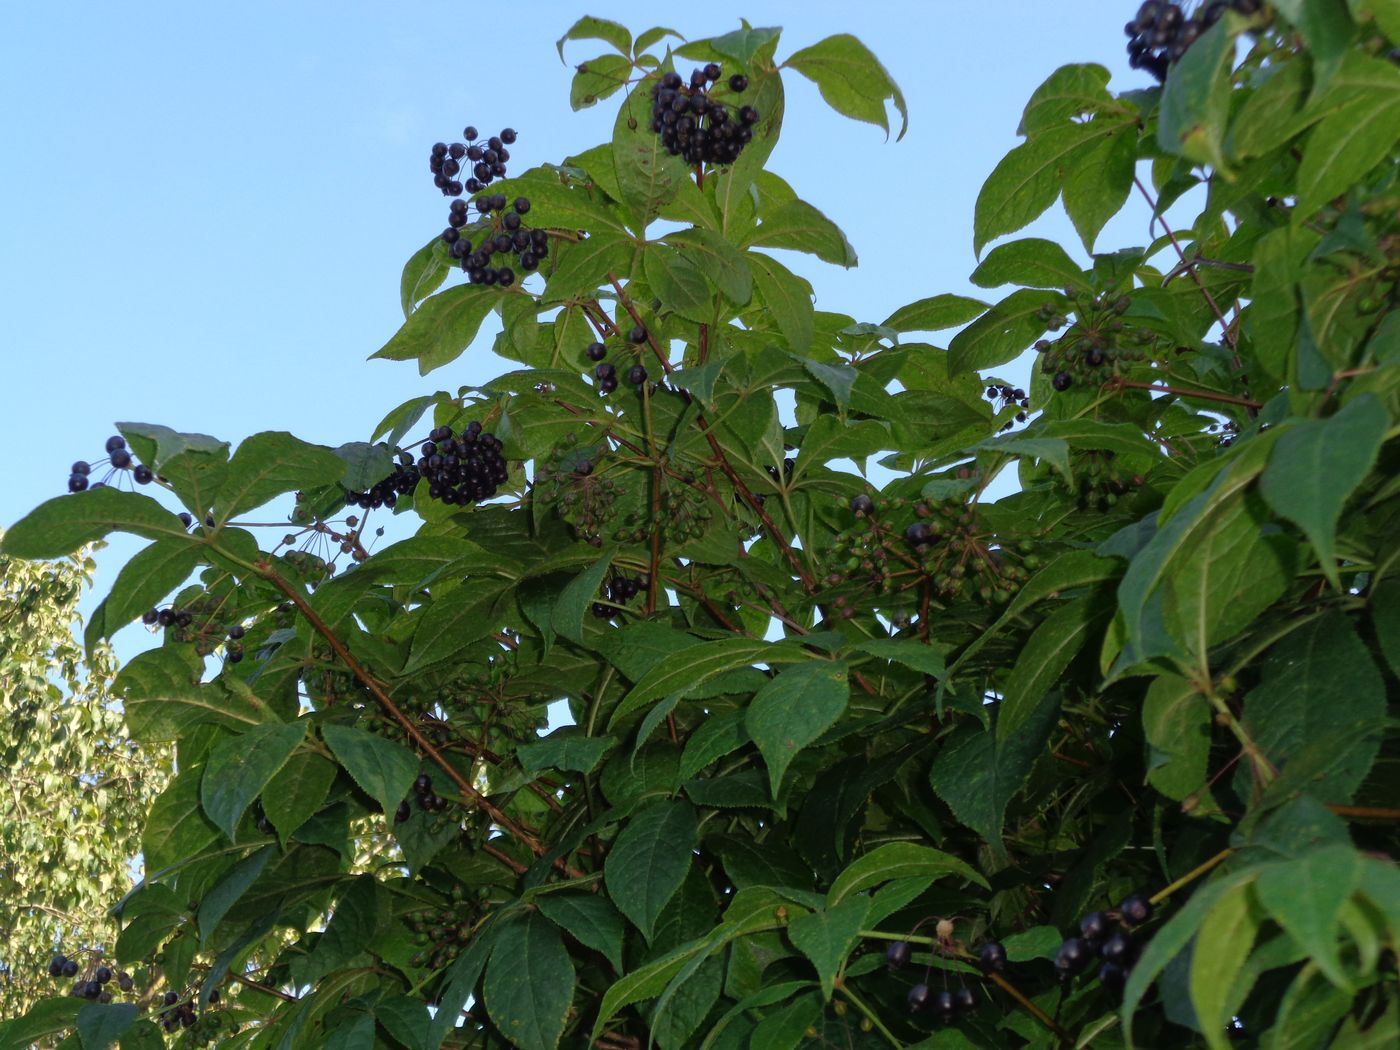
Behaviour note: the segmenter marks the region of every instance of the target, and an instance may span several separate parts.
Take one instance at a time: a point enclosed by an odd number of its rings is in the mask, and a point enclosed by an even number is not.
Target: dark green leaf
[[[900,308],[883,322],[883,327],[891,328],[902,333],[912,331],[937,331],[961,325],[976,318],[988,309],[988,304],[973,298],[945,293],[920,300]]]
[[[144,828],[142,843],[145,863],[149,871],[157,872],[178,862],[185,857],[196,855],[218,837],[218,829],[205,816],[200,803],[200,783],[203,771],[203,765],[193,765],[183,769],[168,784],[152,805]]]
[[[116,531],[127,532],[152,540],[185,537],[185,527],[175,515],[149,496],[107,487],[49,499],[5,531],[0,540],[0,552],[9,556],[36,560],[58,558]]]
[[[902,123],[896,139],[902,139],[908,127],[908,113],[903,94],[886,69],[861,41],[849,34],[837,34],[792,54],[784,64],[816,83],[824,99],[835,109],[848,117],[877,125],[888,133],[890,129],[886,109],[886,99],[891,100],[902,117]]]
[[[186,579],[202,559],[203,547],[191,538],[172,538],[156,541],[136,554],[122,568],[106,600],[105,613],[108,635],[154,606],[172,590]]]
[[[575,111],[589,107],[610,96],[626,85],[632,70],[632,62],[624,56],[605,54],[576,65],[570,91],[570,105]]]
[[[651,803],[635,813],[619,834],[605,861],[605,882],[614,903],[650,940],[657,917],[683,882],[692,862],[692,852],[698,833],[697,819],[692,806],[682,801],[663,800]]]
[[[839,662],[829,663],[815,660],[784,669],[755,693],[746,718],[746,728],[762,754],[768,767],[772,794],[777,797],[784,772],[798,752],[810,744],[839,719],[846,708],[849,696],[849,687],[846,664]]]
[[[107,1050],[136,1020],[140,1013],[140,1007],[134,1003],[87,1003],[81,1007],[76,1018],[77,1031],[84,1050]]]
[[[581,943],[602,953],[620,975],[624,970],[622,954],[625,928],[622,916],[606,897],[591,894],[571,893],[546,893],[535,897],[534,902],[539,911]]]
[[[753,275],[749,265],[743,253],[723,237],[709,230],[693,228],[666,235],[665,241],[678,249],[682,257],[698,268],[720,292],[735,305],[742,306],[748,303],[752,294]]]
[[[789,642],[772,643],[740,637],[731,637],[715,641],[688,645],[649,665],[651,669],[640,675],[632,689],[620,701],[610,721],[610,728],[616,725],[628,714],[674,692],[684,695],[725,672],[759,663],[774,665],[799,662],[809,658],[800,647]]]
[[[346,470],[346,463],[332,449],[307,443],[286,432],[264,432],[250,436],[241,443],[230,461],[227,474],[215,504],[216,517],[223,523],[241,513],[259,506],[276,496],[303,488],[310,488],[334,484],[340,480]]]
[[[978,195],[974,217],[974,249],[979,255],[983,246],[996,237],[1019,230],[1038,217],[1054,203],[1063,188],[1067,174],[1085,153],[1097,146],[1101,132],[1090,124],[1065,124],[1035,135],[1009,152],[991,173]]]
[[[560,727],[539,741],[519,745],[516,751],[522,766],[528,773],[535,774],[547,769],[568,770],[591,773],[604,756],[617,744],[616,738],[610,736],[596,737],[582,735],[576,727]]]
[[[868,896],[855,896],[827,908],[811,912],[796,919],[790,924],[788,934],[791,942],[816,966],[824,998],[831,999],[835,979],[851,951],[860,940],[860,933],[866,922],[871,902]]]
[[[403,745],[367,731],[347,726],[327,724],[322,727],[322,736],[338,760],[360,787],[372,798],[379,802],[384,813],[392,814],[407,794],[418,772],[419,761],[416,755]]]
[[[914,843],[896,842],[879,846],[852,862],[833,881],[828,894],[828,902],[834,905],[861,891],[896,879],[925,878],[931,881],[950,874],[985,887],[985,880],[962,860],[950,854]]]
[[[1087,252],[1092,252],[1098,235],[1108,221],[1122,209],[1132,188],[1137,156],[1137,131],[1135,122],[1129,121],[1104,130],[1102,137],[1091,148],[1076,156],[1063,185],[1063,204]]]
[[[619,110],[613,131],[612,148],[616,177],[623,204],[629,208],[640,232],[656,218],[661,207],[675,197],[682,182],[689,178],[689,169],[680,157],[671,155],[662,144],[659,135],[651,130],[651,81],[633,89]]]
[[[673,312],[693,321],[709,321],[714,308],[714,299],[710,284],[699,267],[679,251],[663,243],[654,242],[647,245],[643,252],[643,265],[647,283],[659,297],[665,311]]]
[[[558,263],[549,273],[545,293],[545,301],[556,302],[591,293],[608,283],[608,276],[610,272],[620,279],[629,272],[636,246],[635,242],[623,235],[604,231],[593,231],[582,241],[565,245],[553,251]]]
[[[1205,1032],[1207,1044],[1214,1050],[1226,1050],[1231,1043],[1225,1031],[1239,1005],[1234,993],[1235,980],[1251,951],[1263,914],[1255,898],[1253,885],[1243,883],[1224,892],[1203,919],[1197,931],[1195,947],[1191,955],[1189,985],[1192,1004]]]
[[[1212,712],[1206,699],[1189,680],[1173,675],[1163,675],[1153,680],[1144,699],[1142,717],[1147,744],[1150,751],[1147,772],[1147,781],[1168,798],[1181,801],[1195,793],[1205,785],[1213,721]]]
[[[264,811],[284,843],[308,819],[319,809],[336,777],[336,765],[322,755],[308,751],[293,754],[285,765],[269,782],[262,796]]]
[[[1103,112],[1122,107],[1106,89],[1110,76],[1109,71],[1100,64],[1066,64],[1057,69],[1036,89],[1023,112],[1020,132],[1028,136],[1033,136],[1053,127],[1067,123],[1073,118]]]
[[[308,721],[299,719],[289,724],[271,724],[254,727],[246,732],[223,740],[211,751],[201,783],[201,800],[208,817],[231,839],[243,814],[305,738]]]
[[[1341,962],[1338,951],[1338,924],[1341,913],[1358,881],[1360,871],[1357,852],[1349,845],[1337,844],[1307,852],[1296,860],[1277,864],[1265,869],[1255,884],[1259,902],[1333,983],[1344,990],[1354,991],[1353,984]]]
[[[221,880],[205,893],[199,904],[197,919],[200,932],[200,947],[206,946],[211,935],[228,912],[262,873],[276,852],[274,846],[265,846],[235,864]]]
[[[378,884],[372,875],[363,875],[353,878],[337,897],[330,921],[300,972],[300,979],[310,981],[347,965],[369,946],[378,925],[379,903]]]
[[[815,322],[810,287],[801,279],[772,257],[756,252],[749,252],[746,257],[751,267],[755,289],[772,316],[773,321],[787,342],[790,350],[796,354],[806,354],[810,349]]]
[[[1024,351],[1045,331],[1045,323],[1038,314],[1046,304],[1058,309],[1061,301],[1056,294],[1023,288],[1013,293],[954,336],[948,348],[948,366],[950,374],[987,369],[1007,363]]]
[[[1162,97],[1157,139],[1162,150],[1219,168],[1225,167],[1222,149],[1232,94],[1229,76],[1239,24],[1233,17],[1227,15],[1202,34],[1175,65],[1167,82]]]
[[[597,39],[608,43],[624,56],[630,53],[632,46],[632,37],[626,27],[610,20],[591,16],[583,16],[557,41],[556,46],[562,62],[564,58],[564,44],[571,40]],[[639,39],[637,44],[641,45],[643,37]]]
[[[1041,713],[1042,701],[1093,632],[1104,623],[1105,617],[1101,604],[1088,595],[1060,606],[1046,618],[1026,640],[1002,688],[1003,697],[996,729],[998,745],[1004,747],[1010,738],[1021,732],[1028,722]]]
[[[794,199],[782,203],[764,214],[762,222],[747,240],[747,244],[788,249],[811,253],[825,261],[849,268],[856,265],[858,260],[854,250],[840,229],[819,210],[802,200]]]
[[[436,291],[445,280],[451,269],[444,249],[445,245],[440,236],[436,236],[422,248],[413,254],[405,264],[400,281],[401,309],[406,320],[412,315],[419,302]]]
[[[989,288],[1010,284],[1033,288],[1061,289],[1083,287],[1084,274],[1061,246],[1054,242],[1040,238],[1026,238],[999,245],[987,254],[970,277],[971,281],[980,287]],[[986,305],[979,303],[979,314]],[[975,313],[963,320],[971,320]]]

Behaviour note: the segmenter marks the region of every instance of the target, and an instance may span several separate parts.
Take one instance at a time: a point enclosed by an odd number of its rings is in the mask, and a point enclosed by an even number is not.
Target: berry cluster
[[[206,1046],[217,1036],[218,1031],[223,1025],[223,1016],[217,1012],[200,1017],[189,998],[183,999],[175,990],[165,992],[158,1016],[162,1028],[168,1033],[180,1028],[198,1031],[192,1035],[193,1045]],[[217,1004],[220,999],[219,991],[215,989],[210,991],[209,1004]]]
[[[1131,894],[1122,902],[1116,912],[1093,911],[1083,916],[1079,924],[1079,934],[1065,939],[1058,950],[1054,962],[1057,973],[1063,982],[1087,970],[1096,958],[1101,960],[1097,975],[1101,986],[1115,995],[1121,992],[1137,953],[1137,947],[1131,938],[1131,931],[1149,921],[1153,914],[1153,906],[1149,898],[1141,894]]]
[[[74,997],[110,1004],[114,994],[104,986],[115,979],[122,992],[131,992],[134,986],[133,979],[124,971],[114,972],[106,965],[98,965],[90,977],[77,980],[69,994]],[[73,978],[79,975],[80,965],[76,960],[67,957],[61,953],[56,953],[47,965],[48,976],[55,978]]]
[[[423,812],[440,813],[447,809],[448,800],[434,793],[431,777],[424,773],[420,773],[413,784],[414,795],[419,807]],[[412,811],[409,800],[405,799],[399,805],[394,815],[395,823],[402,823],[410,819]]]
[[[653,529],[659,530],[663,539],[669,543],[681,544],[701,538],[707,530],[713,512],[709,501],[704,493],[688,482],[664,489],[661,494],[658,509],[653,512],[633,512],[626,515],[613,537],[619,542],[644,543]]]
[[[1133,20],[1126,24],[1124,31],[1130,39],[1127,48],[1130,66],[1147,70],[1160,82],[1164,81],[1170,66],[1180,60],[1195,41],[1230,9],[1250,16],[1262,8],[1261,0],[1211,0],[1196,10],[1193,16],[1186,14],[1178,3],[1167,0],[1145,0]]]
[[[616,503],[624,492],[623,485],[598,470],[598,457],[603,450],[592,447],[579,448],[577,435],[570,434],[537,465],[533,483],[534,499],[554,505],[563,520],[570,525],[578,537],[595,546],[602,546],[602,532],[614,517]]]
[[[493,194],[476,198],[476,208],[485,223],[475,231],[484,235],[475,243],[462,233],[469,221],[467,202],[460,199],[453,201],[449,213],[449,224],[442,234],[452,256],[457,259],[473,284],[512,286],[516,279],[516,272],[508,265],[492,266],[496,255],[514,254],[518,267],[526,271],[533,271],[548,254],[548,233],[541,229],[531,229],[524,226],[522,217],[531,209],[529,198],[517,197],[508,208],[505,194]]]
[[[1115,505],[1122,496],[1145,483],[1145,478],[1140,474],[1125,475],[1118,469],[1116,453],[1110,450],[1087,450],[1073,454],[1076,483],[1074,495],[1081,510],[1095,509],[1103,512]]]
[[[494,497],[500,485],[507,480],[509,472],[499,438],[483,431],[480,423],[472,421],[456,437],[452,428],[445,425],[434,428],[420,446],[417,461],[410,453],[401,451],[393,472],[366,491],[345,491],[346,505],[370,509],[382,506],[394,507],[399,496],[413,492],[420,479],[427,479],[429,496],[448,505],[462,506]]]
[[[479,133],[475,127],[469,126],[462,131],[465,142],[435,143],[430,150],[430,168],[435,186],[441,190],[444,196],[460,197],[462,193],[475,194],[495,179],[505,177],[507,172],[506,163],[511,157],[506,147],[516,142],[517,134],[512,128],[504,128],[498,136],[489,137],[484,147],[477,141]],[[466,169],[471,173],[463,182],[457,178]]]
[[[666,72],[654,87],[651,128],[660,135],[661,143],[671,155],[680,156],[691,165],[721,165],[733,163],[751,138],[760,114],[750,105],[735,106],[711,97],[711,88],[723,75],[720,65],[712,62],[692,73],[688,87],[679,73]],[[737,96],[748,89],[748,78],[741,73],[728,77],[728,89]]]
[[[608,349],[605,343],[596,340],[586,347],[584,353],[589,360],[597,363],[592,373],[600,396],[605,396],[616,391],[619,385],[618,366],[606,360]],[[638,362],[634,362],[628,369],[625,376],[628,383],[639,388],[648,381],[648,373],[645,367]],[[648,334],[646,327],[642,325],[634,325],[627,334],[627,342],[633,351],[647,340]]]
[[[1040,317],[1052,331],[1070,326],[1056,341],[1039,340],[1033,346],[1042,356],[1039,370],[1052,376],[1051,385],[1056,391],[1065,392],[1077,382],[1099,386],[1120,372],[1124,364],[1162,358],[1165,347],[1158,347],[1161,337],[1147,328],[1127,328],[1122,316],[1132,304],[1128,296],[1091,295],[1068,288],[1065,293],[1074,303],[1075,320],[1071,323],[1052,303],[1041,307]]]
[[[453,886],[452,901],[437,907],[428,907],[407,913],[405,919],[413,934],[413,940],[420,950],[411,957],[411,966],[436,970],[444,969],[456,958],[472,934],[472,907],[460,886]]]
[[[593,603],[591,610],[595,618],[611,620],[619,614],[621,608],[649,586],[649,574],[643,574],[636,577],[630,577],[623,575],[616,575],[607,580],[602,591],[606,600]]]
[[[1012,428],[1014,424],[1026,422],[1029,408],[1029,398],[1024,390],[1003,384],[990,383],[985,392],[985,396],[997,411],[1013,406],[1019,409],[1013,420],[1009,420],[1000,428],[1003,432]]]
[[[918,1014],[932,1013],[941,1024],[950,1024],[975,1011],[978,1002],[976,994],[960,977],[958,988],[952,989],[946,987],[946,970],[944,974],[945,987],[937,991],[933,990],[928,983],[928,972],[923,980],[913,985],[906,994],[906,1003],[911,1013]],[[1004,947],[995,941],[984,944],[979,955],[978,964],[983,973],[999,972],[1005,968],[1006,954]],[[963,954],[962,946],[953,938],[953,922],[945,919],[938,923],[934,946],[934,952],[951,956]],[[892,974],[908,965],[913,954],[910,941],[900,940],[889,943],[885,953],[886,967]]]
[[[122,436],[115,435],[106,440],[105,450],[108,454],[106,460],[95,461],[99,466],[105,461],[110,467],[102,479],[94,482],[91,478],[94,463],[82,459],[73,463],[68,481],[68,492],[75,493],[105,487],[116,472],[129,470],[135,482],[144,485],[155,479],[154,473],[148,466],[135,462]],[[193,521],[190,515],[183,512],[180,516],[188,528]]]
[[[895,521],[911,503],[905,499],[878,500],[862,493],[851,500],[850,509],[857,519],[853,526],[836,534],[831,547],[836,558],[846,557],[840,569],[829,574],[826,582],[833,587],[847,579],[862,582],[885,594],[930,583],[937,594],[948,600],[977,595],[984,601],[1007,602],[1039,563],[1029,542],[1010,543],[982,525],[975,508],[958,499],[913,501],[912,507],[916,520],[901,529]]]

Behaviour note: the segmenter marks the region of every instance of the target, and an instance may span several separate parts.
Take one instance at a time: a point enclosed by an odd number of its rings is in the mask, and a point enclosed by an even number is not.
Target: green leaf
[[[1388,662],[1393,673],[1400,677],[1400,579],[1391,578],[1386,580],[1374,589],[1370,599],[1373,623],[1380,649]]]
[[[22,1016],[6,1021],[0,1021],[0,1045],[18,1050],[46,1037],[60,1034],[73,1026],[81,1009],[98,1004],[85,1003],[72,997],[43,999],[36,1003]]]
[[[815,660],[784,669],[756,692],[749,707],[745,726],[767,763],[772,793],[777,797],[784,772],[798,752],[813,742],[840,718],[848,703],[849,687],[846,663]]]
[[[427,297],[384,346],[371,355],[371,359],[418,360],[420,374],[425,374],[456,359],[474,339],[481,324],[497,303],[500,293],[494,289],[479,285],[461,284]]]
[[[337,766],[322,755],[310,751],[293,754],[280,771],[273,776],[263,793],[263,808],[284,844],[298,828],[316,812],[324,801],[336,776]]]
[[[300,980],[310,982],[347,965],[369,946],[377,930],[379,913],[379,888],[373,876],[361,875],[353,878],[337,897],[330,921],[298,974]]]
[[[575,893],[544,893],[534,898],[534,904],[541,913],[584,945],[602,953],[620,975],[624,971],[623,952],[625,926],[621,915],[608,899],[599,895]]]
[[[218,837],[218,830],[204,815],[200,802],[200,783],[204,767],[199,763],[181,769],[152,803],[142,835],[142,848],[147,869],[154,872],[173,865],[186,857],[196,855]]]
[[[519,745],[515,751],[527,773],[535,774],[547,769],[568,770],[591,773],[602,759],[617,743],[616,737],[608,736],[597,737],[581,735],[577,727],[561,727],[539,740]]]
[[[618,835],[606,859],[604,873],[607,890],[617,908],[633,922],[647,939],[651,939],[656,920],[684,880],[693,860],[692,853],[698,834],[698,823],[694,809],[686,801],[660,800],[649,804],[635,813]]]
[[[493,1024],[513,1044],[523,1050],[554,1050],[562,1034],[572,1001],[575,981],[574,968],[556,927],[541,915],[531,912],[507,921],[498,929],[484,983],[485,1005]]]
[[[660,299],[664,311],[672,312],[693,321],[709,321],[714,310],[713,292],[701,269],[676,249],[659,242],[651,242],[643,250],[643,265],[647,283]]]
[[[886,100],[891,100],[903,119],[896,140],[902,139],[908,127],[907,107],[901,91],[886,69],[861,41],[849,34],[837,34],[792,54],[784,64],[816,83],[824,100],[843,115],[879,126],[888,133],[890,129],[886,109]]]
[[[1260,492],[1275,511],[1299,526],[1316,549],[1322,567],[1335,588],[1340,590],[1335,551],[1335,528],[1348,498],[1374,466],[1389,425],[1389,416],[1377,396],[1367,393],[1351,400],[1329,419],[1294,422],[1277,441],[1260,481]]]
[[[1204,918],[1197,931],[1195,947],[1192,953],[1189,980],[1191,1002],[1202,1025],[1204,1038],[1212,1050],[1228,1050],[1231,1043],[1225,1032],[1238,1005],[1234,991],[1236,979],[1251,951],[1263,916],[1254,895],[1253,885],[1241,883],[1222,894]]]
[[[946,672],[944,654],[938,646],[913,639],[899,638],[873,638],[858,643],[857,650],[879,658],[897,662],[925,674],[941,678]]]
[[[591,231],[583,241],[562,246],[557,250],[551,249],[557,261],[555,267],[549,272],[544,297],[547,302],[556,302],[591,293],[608,282],[608,274],[612,273],[620,279],[630,271],[637,243],[625,235],[605,231]]]
[[[1058,308],[1062,300],[1057,294],[1029,289],[1021,289],[1011,294],[953,337],[948,347],[948,368],[951,375],[997,367],[1012,360],[1028,348],[1045,330],[1045,324],[1038,314],[1047,303]]]
[[[737,636],[686,646],[649,665],[650,669],[640,676],[633,687],[620,701],[611,718],[609,728],[615,728],[625,716],[659,699],[677,693],[684,695],[727,671],[760,663],[772,665],[805,661],[810,658],[801,647],[790,642],[765,642]]]
[[[745,246],[754,245],[789,249],[813,254],[824,261],[849,268],[857,265],[858,260],[855,251],[841,230],[819,210],[802,200],[793,198],[764,213],[762,223],[749,235]]]
[[[239,445],[228,466],[228,471],[215,503],[215,514],[220,522],[225,522],[242,512],[258,507],[276,496],[303,488],[313,488],[337,483],[345,473],[346,463],[332,449],[307,443],[286,432],[263,432],[249,437]]]
[[[1380,743],[1377,725],[1385,713],[1385,688],[1380,672],[1344,615],[1335,612],[1310,623],[1291,634],[1272,651],[1263,666],[1263,680],[1244,700],[1243,723],[1259,750],[1286,773],[1290,760],[1304,760],[1310,747],[1322,747],[1323,766],[1311,775],[1308,791],[1323,803],[1348,803],[1374,763]]]
[[[932,848],[909,842],[893,842],[879,846],[852,862],[832,882],[827,899],[829,905],[834,905],[857,893],[888,881],[920,877],[932,880],[951,874],[983,887],[987,886],[985,879],[958,857]]]
[[[998,745],[1003,746],[1040,712],[1043,700],[1088,639],[1090,632],[1100,627],[1106,619],[1101,604],[1088,595],[1061,605],[1042,622],[1024,643],[1002,688],[1003,699],[996,727]]]
[[[82,1006],[76,1017],[76,1026],[83,1050],[106,1050],[137,1020],[141,1009],[136,1003],[114,1003],[106,1004],[90,1002]]]
[[[1021,732],[1002,739],[981,727],[968,726],[954,734],[935,759],[930,774],[930,783],[936,793],[950,806],[958,820],[975,831],[994,848],[1000,849],[1002,824],[1007,805],[1024,783],[1033,763],[1043,750],[1059,711],[1059,695],[1050,691],[1022,724]]]
[[[1229,75],[1235,50],[1234,42],[1242,22],[1228,14],[1198,38],[1175,65],[1167,79],[1161,102],[1157,140],[1163,150],[1220,169],[1225,167],[1222,146],[1228,120],[1232,91]]]
[[[995,168],[980,190],[974,211],[974,250],[979,256],[983,246],[996,237],[1021,229],[1045,212],[1059,196],[1068,173],[1082,156],[1097,145],[1102,132],[1091,124],[1069,124],[1055,127],[1035,135],[1009,152]]]
[[[619,111],[613,130],[612,147],[615,172],[622,201],[634,216],[638,232],[644,230],[657,216],[661,207],[676,197],[681,183],[689,178],[689,169],[682,158],[670,154],[661,143],[660,136],[651,130],[651,87],[654,82],[650,78],[631,91]]]
[[[1006,950],[1008,960],[1012,962],[1026,962],[1036,959],[1053,960],[1064,937],[1055,927],[1041,925],[1005,938],[1003,944]]]
[[[624,56],[628,55],[632,48],[632,36],[625,26],[609,20],[592,16],[583,16],[555,43],[562,63],[564,59],[564,44],[571,40],[597,39],[608,43]],[[642,40],[647,34],[637,40],[643,50]]]
[[[1259,902],[1330,980],[1341,989],[1354,994],[1354,986],[1341,961],[1338,948],[1338,926],[1342,911],[1361,877],[1357,853],[1350,845],[1334,844],[1306,852],[1296,860],[1273,865],[1265,869],[1255,885]]]
[[[687,780],[721,757],[738,749],[751,740],[744,724],[746,713],[743,709],[723,712],[711,712],[687,739],[680,763],[679,774],[680,779]]]
[[[188,537],[158,540],[138,552],[121,569],[106,600],[104,613],[108,636],[121,626],[129,623],[154,606],[172,590],[186,580],[202,559],[203,547]]]
[[[882,327],[892,328],[901,333],[913,331],[937,331],[961,325],[976,318],[988,309],[988,304],[973,298],[945,293],[916,301],[897,310],[884,321]]]
[[[230,910],[262,873],[276,852],[274,846],[265,846],[235,864],[219,882],[206,892],[200,901],[197,913],[197,921],[200,932],[200,948],[207,946],[210,936]]]
[[[322,736],[340,763],[365,793],[377,801],[385,814],[392,814],[406,796],[417,775],[419,764],[418,757],[405,746],[370,732],[352,727],[328,724],[321,727]]]
[[[1089,149],[1077,156],[1065,180],[1062,191],[1063,204],[1087,252],[1092,252],[1098,235],[1108,221],[1122,209],[1132,189],[1137,155],[1137,129],[1135,123],[1127,122],[1105,130],[1101,138]]]
[[[375,1016],[362,1012],[354,1015],[347,1021],[326,1032],[323,1050],[373,1050],[375,1043]]]
[[[750,252],[745,256],[751,267],[755,289],[770,313],[775,324],[787,342],[789,350],[796,354],[805,354],[810,350],[815,322],[810,287],[775,259],[762,253]]]
[[[451,269],[443,249],[444,244],[440,236],[435,236],[425,246],[413,254],[405,264],[401,275],[400,286],[401,309],[406,320],[412,315],[418,303],[436,291],[445,280]]]
[[[1084,274],[1059,244],[1040,238],[1026,238],[999,245],[991,250],[972,273],[970,280],[979,287],[990,288],[1011,284],[1032,288],[1060,289],[1084,287]]]
[[[666,235],[665,242],[677,249],[683,257],[700,271],[725,297],[738,307],[747,304],[752,296],[753,276],[748,261],[740,250],[719,234],[700,228],[693,228]]]
[[[473,992],[496,942],[497,927],[488,923],[486,927],[478,931],[455,961],[448,969],[435,1014],[429,1025],[426,1046],[432,1050],[436,1050],[453,1029]],[[572,971],[568,977],[572,984]]]
[[[816,967],[824,998],[829,1001],[832,997],[835,978],[843,966],[847,957],[860,940],[860,934],[870,910],[871,900],[866,896],[856,896],[826,908],[813,911],[794,920],[788,928],[789,939]]]
[[[570,107],[576,111],[589,107],[610,96],[625,86],[633,69],[631,61],[627,57],[610,54],[605,54],[576,65],[570,91]]]
[[[1149,755],[1146,781],[1167,797],[1180,802],[1201,789],[1205,783],[1213,722],[1212,712],[1206,699],[1189,680],[1173,675],[1163,675],[1153,680],[1144,698],[1142,718]]]
[[[0,540],[0,553],[13,557],[37,560],[59,558],[116,531],[127,532],[152,540],[186,537],[185,528],[176,515],[148,496],[107,487],[49,499],[6,530]]]
[[[1066,64],[1055,70],[1035,91],[1023,111],[1020,132],[1028,136],[1033,136],[1058,125],[1062,125],[1074,118],[1121,108],[1123,104],[1115,100],[1106,89],[1111,75],[1102,64]]]
[[[575,577],[563,588],[553,609],[551,622],[554,630],[567,639],[581,645],[583,641],[583,628],[586,616],[593,603],[598,600],[600,587],[611,565],[615,552],[610,550],[599,557],[596,563]]]
[[[433,603],[423,614],[414,633],[406,671],[413,672],[456,658],[464,646],[494,634],[499,628],[494,615],[510,585],[494,580],[472,580]]]
[[[257,726],[241,734],[222,740],[210,753],[201,783],[201,800],[208,817],[232,840],[241,816],[304,740],[308,723],[304,718],[288,724],[270,724]]]

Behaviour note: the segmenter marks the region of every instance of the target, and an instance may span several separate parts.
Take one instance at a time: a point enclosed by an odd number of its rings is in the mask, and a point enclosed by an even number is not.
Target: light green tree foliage
[[[166,782],[166,748],[138,746],[125,732],[120,711],[115,709],[108,690],[118,668],[109,646],[100,643],[87,655],[73,637],[80,591],[90,581],[94,564],[87,550],[67,559],[39,564],[0,556],[0,1017],[13,1017],[56,986],[45,969],[56,948],[90,968],[113,943],[119,927],[107,911],[131,883],[131,862],[138,853],[147,808]]]

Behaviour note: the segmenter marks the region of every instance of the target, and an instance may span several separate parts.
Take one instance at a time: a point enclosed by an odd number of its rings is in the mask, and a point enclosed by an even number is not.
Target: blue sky
[[[1135,3],[758,2],[677,7],[636,2],[522,3],[500,8],[429,2],[180,4],[148,1],[136,4],[9,5],[0,41],[0,128],[6,148],[0,167],[0,305],[1,446],[7,451],[0,525],[63,489],[71,460],[98,457],[115,420],[158,422],[235,441],[260,430],[285,429],[327,445],[366,438],[386,410],[417,394],[484,381],[499,370],[492,355],[477,349],[423,379],[412,365],[365,360],[401,323],[397,281],[403,261],[442,227],[445,209],[426,172],[427,147],[473,122],[487,134],[509,124],[519,130],[512,172],[581,151],[609,136],[617,99],[574,115],[567,104],[571,70],[559,62],[553,43],[581,13],[613,18],[638,31],[662,21],[692,38],[728,32],[739,19],[785,27],[779,58],[834,32],[854,32],[879,56],[905,92],[910,130],[900,143],[830,112],[809,82],[790,74],[784,135],[770,166],[845,230],[862,260],[850,273],[816,262],[798,266],[816,287],[819,306],[878,322],[902,304],[940,291],[972,292],[972,209],[980,183],[1013,144],[1021,106],[1037,84],[1065,61],[1097,61],[1111,68],[1115,89],[1145,81],[1126,67],[1122,27]],[[1111,223],[1100,245],[1146,244],[1146,214]],[[136,545],[118,540],[102,559],[99,592]],[[1058,209],[1035,230],[1078,245]],[[604,49],[587,41],[565,51],[577,63]]]

